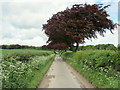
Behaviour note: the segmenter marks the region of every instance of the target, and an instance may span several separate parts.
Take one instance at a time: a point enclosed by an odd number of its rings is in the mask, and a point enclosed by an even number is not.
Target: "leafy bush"
[[[78,50],[117,50],[117,46],[116,48],[113,44],[99,44],[97,45],[89,45],[83,46],[79,46]]]
[[[51,54],[47,52],[43,52],[41,53],[20,53],[4,54],[2,58],[2,82],[3,88],[28,88],[33,87],[31,88],[36,88],[36,86],[39,82],[43,75],[44,75],[45,71],[44,69],[47,67],[46,71],[48,69],[48,65],[50,65],[49,63],[53,61],[54,55],[49,55]],[[37,74],[38,76],[37,75],[38,80],[36,82],[34,79]],[[34,85],[32,86],[30,86],[33,81],[35,81]]]
[[[119,59],[118,56],[118,52],[114,51],[106,50],[108,51],[102,50],[91,51],[93,50],[89,51],[91,50],[87,51],[78,51],[78,52],[74,54],[74,57],[77,61],[78,60],[79,63],[87,65],[91,68],[98,68],[96,69],[101,68],[108,68],[111,69],[109,68],[119,70],[120,66],[120,64],[118,60]]]
[[[101,88],[118,88],[118,81],[120,77],[120,54],[119,54],[120,52],[116,51],[108,50],[86,50],[82,51],[79,51],[75,53],[66,52],[63,56],[64,60],[74,67],[75,69],[88,79],[94,86],[94,87]]]

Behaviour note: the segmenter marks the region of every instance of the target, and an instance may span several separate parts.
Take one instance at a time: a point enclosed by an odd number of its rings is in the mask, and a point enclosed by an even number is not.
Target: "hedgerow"
[[[102,88],[118,88],[120,75],[120,58],[119,54],[120,52],[116,51],[108,50],[83,50],[85,51],[71,52],[67,52],[63,54],[63,56],[64,60],[72,66],[79,72],[89,80],[89,82],[90,82],[95,86],[93,87]]]
[[[25,52],[23,53],[18,53],[6,54],[2,56],[2,65],[1,63],[2,69],[2,88],[36,88],[40,81],[44,75],[45,73],[48,69],[50,65],[50,63],[52,63],[54,56],[55,55],[46,52],[45,54],[45,52],[39,53],[27,53],[29,52],[25,53]]]

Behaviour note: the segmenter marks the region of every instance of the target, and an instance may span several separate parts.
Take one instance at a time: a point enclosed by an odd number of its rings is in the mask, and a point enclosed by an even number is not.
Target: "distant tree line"
[[[79,45],[78,50],[91,50],[89,49],[96,50],[120,50],[120,46],[119,44],[116,48],[113,44],[99,44],[97,45],[92,45],[80,46]],[[10,44],[12,45],[0,45],[0,49],[52,49],[50,48],[46,48],[46,45],[44,45],[41,47],[32,46],[24,45],[14,44]],[[62,45],[65,46],[62,44],[60,45],[58,44],[57,46],[61,47]],[[66,50],[65,49],[63,46],[62,50]],[[55,46],[54,45],[54,47],[55,47]]]
[[[100,44],[96,45],[89,45],[83,46],[79,46],[78,50],[90,50],[88,49],[97,50],[118,50],[119,49],[120,51],[120,47],[118,47],[120,46],[116,47],[112,44]]]
[[[12,45],[0,45],[0,49],[43,49],[40,47],[32,46],[24,45],[14,44],[10,44]]]

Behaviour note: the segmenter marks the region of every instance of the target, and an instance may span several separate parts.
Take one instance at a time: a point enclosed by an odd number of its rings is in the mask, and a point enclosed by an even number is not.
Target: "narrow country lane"
[[[41,83],[38,87],[39,88],[92,88],[92,85],[90,84],[81,76],[74,70],[62,60],[62,58],[58,55],[57,54],[53,63],[47,73],[43,79]]]

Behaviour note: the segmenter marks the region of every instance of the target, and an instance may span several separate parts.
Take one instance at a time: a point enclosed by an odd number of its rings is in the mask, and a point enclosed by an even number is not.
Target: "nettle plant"
[[[92,4],[94,5],[86,4],[76,4],[72,6],[72,8],[67,8],[66,10],[59,12],[58,13],[53,15],[47,22],[47,24],[43,24],[43,29],[45,33],[48,37],[48,42],[47,40],[48,45],[44,46],[46,48],[57,49],[62,50],[69,49],[73,51],[76,51],[78,48],[79,44],[81,44],[85,43],[85,39],[97,38],[97,33],[98,33],[102,36],[104,36],[104,34],[106,31],[106,29],[110,30],[112,34],[112,30],[116,27],[117,24],[114,24],[113,21],[108,18],[110,16],[107,13],[106,8],[110,5],[104,6],[101,4]]]

